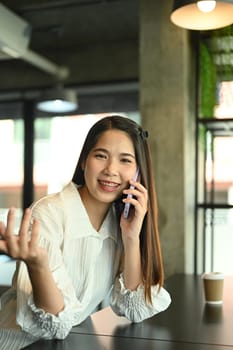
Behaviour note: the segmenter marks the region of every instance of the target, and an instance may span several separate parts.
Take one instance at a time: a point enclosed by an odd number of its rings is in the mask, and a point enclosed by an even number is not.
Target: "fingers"
[[[131,184],[135,187],[133,188],[126,189],[123,191],[126,195],[130,194],[131,196],[123,200],[124,203],[130,203],[134,206],[135,210],[135,214],[137,211],[139,215],[140,212],[143,216],[147,211],[148,201],[148,193],[146,188],[138,182],[131,182]]]
[[[10,253],[8,251],[7,245],[5,240],[6,228],[6,224],[5,226],[4,222],[0,221],[0,252],[6,254]]]
[[[29,253],[29,239],[28,234],[31,216],[31,209],[26,209],[22,218],[18,234],[15,234],[14,230],[15,224],[15,209],[11,208],[8,212],[7,219],[7,223],[6,227],[0,225],[0,232],[3,232],[3,236],[4,244],[1,242],[2,250],[7,250],[8,255],[15,259],[19,259],[23,260],[28,257]]]
[[[1,220],[0,222],[0,239],[2,239],[5,233],[5,225]]]
[[[31,215],[31,209],[27,208],[24,213],[21,223],[19,231],[19,234],[23,236],[24,234],[25,236],[25,232],[27,232],[29,227]]]
[[[9,237],[13,234],[14,230],[15,214],[15,210],[14,208],[10,208],[7,215],[7,219],[6,234],[7,238],[9,235]]]
[[[137,201],[141,202],[142,204],[143,202],[147,203],[148,197],[148,193],[145,187],[139,183],[134,183],[134,187],[127,189],[126,189],[122,192],[127,195],[129,194],[131,195],[130,198],[125,198],[124,202],[131,202],[131,198],[135,197]]]
[[[30,221],[31,214],[31,210],[30,209],[26,209],[25,211],[20,225],[18,237],[19,249],[22,255],[22,256],[27,255],[28,245],[28,232]]]
[[[6,243],[4,239],[5,233],[5,228],[6,228],[3,222],[0,222],[0,252],[3,253],[7,254],[8,253]]]
[[[7,223],[5,233],[5,237],[4,237],[7,244],[8,250],[10,255],[14,258],[17,251],[17,245],[16,238],[14,234],[15,213],[15,209],[14,208],[10,208],[7,215]]]
[[[37,219],[34,219],[32,225],[31,238],[29,244],[31,249],[34,251],[35,247],[39,246],[38,245],[39,231],[39,223]]]

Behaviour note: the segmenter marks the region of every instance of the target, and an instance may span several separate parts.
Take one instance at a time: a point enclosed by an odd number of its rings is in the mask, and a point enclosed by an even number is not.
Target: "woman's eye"
[[[105,160],[106,156],[107,155],[103,154],[97,153],[99,154],[95,154],[96,159],[97,158],[102,158],[100,159],[104,158]]]
[[[132,160],[127,158],[122,158],[121,161],[125,163],[132,163]]]

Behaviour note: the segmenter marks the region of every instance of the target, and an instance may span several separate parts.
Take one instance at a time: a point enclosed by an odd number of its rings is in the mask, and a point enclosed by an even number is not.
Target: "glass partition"
[[[23,144],[24,140],[23,123],[23,119],[0,119],[0,159],[1,163],[0,178],[0,221],[6,222],[7,213],[10,207],[14,207],[16,211],[15,230],[17,233],[22,214],[22,197],[23,175]],[[5,255],[0,254],[0,259],[0,285],[10,285],[12,276],[15,268],[15,262]]]
[[[233,32],[233,24],[231,26],[217,30],[200,33],[199,62],[199,73],[197,127],[197,135],[196,144],[197,148],[196,163],[196,235],[196,271],[200,273],[206,270],[219,270],[225,273],[233,273],[233,258],[230,248],[233,242],[233,226],[232,222],[233,198],[233,85],[233,64],[232,60],[233,50],[232,46]]]
[[[21,208],[22,204],[22,197],[23,175],[23,144],[24,140],[23,123],[23,119],[6,119],[4,120],[0,120],[0,158],[1,162],[0,181],[0,208],[2,216],[6,215],[5,214],[5,210],[11,207]]]

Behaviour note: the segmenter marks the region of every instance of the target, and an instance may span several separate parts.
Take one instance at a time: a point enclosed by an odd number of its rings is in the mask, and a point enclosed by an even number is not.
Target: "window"
[[[23,119],[5,119],[0,121],[0,157],[1,161],[0,182],[0,211],[1,219],[5,220],[6,213],[9,207],[13,207],[17,208],[19,212],[22,205],[22,197],[23,175],[23,139],[24,135],[23,130]]]
[[[233,244],[233,127],[233,48],[231,44],[233,41],[233,26],[221,30],[211,31],[207,34],[203,33],[200,38],[200,53],[199,106],[197,122],[197,151],[196,174],[197,180],[196,223],[197,272],[201,272],[207,270],[213,270],[231,274],[233,273],[233,256],[230,248]]]

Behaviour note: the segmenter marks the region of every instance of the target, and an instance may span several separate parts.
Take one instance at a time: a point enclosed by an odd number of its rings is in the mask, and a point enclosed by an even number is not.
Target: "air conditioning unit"
[[[18,58],[24,55],[28,48],[29,43],[31,34],[31,27],[28,23],[18,16],[9,10],[0,3],[0,59]]]
[[[60,79],[63,79],[67,77],[69,73],[68,67],[59,66],[52,62],[46,58],[29,49],[29,43],[31,36],[31,26],[23,19],[8,9],[0,2],[0,60],[7,59],[18,58],[23,60],[39,68],[46,72],[56,76]]]

